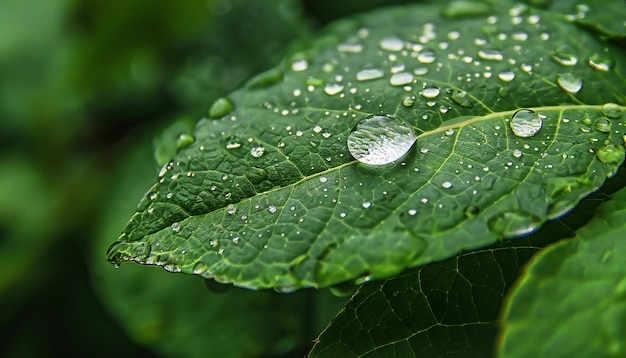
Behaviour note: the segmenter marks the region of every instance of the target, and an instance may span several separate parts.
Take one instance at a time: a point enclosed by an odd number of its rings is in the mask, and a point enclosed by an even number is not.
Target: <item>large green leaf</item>
[[[463,8],[454,8],[453,16],[438,4],[382,10],[335,24],[309,51],[295,55],[282,65],[255,78],[244,88],[217,102],[195,128],[195,142],[181,150],[161,172],[157,183],[149,189],[117,242],[109,248],[108,259],[116,263],[129,261],[161,266],[170,271],[191,273],[249,288],[273,287],[284,292],[307,286],[322,287],[353,279],[367,280],[392,276],[407,268],[454,256],[459,252],[532,232],[548,219],[561,216],[614,173],[624,159],[624,94],[626,90],[624,51],[601,40],[600,35],[567,20],[565,16],[516,5],[501,7],[504,11],[463,17]],[[389,127],[383,136],[370,140],[384,152],[388,144],[377,141],[396,134],[395,127],[407,124],[417,133],[417,143],[402,157],[387,165],[367,165],[352,158],[347,142],[354,127],[365,117],[384,114]],[[518,128],[516,112],[522,108],[535,112],[534,118]]]
[[[626,189],[621,189],[611,200],[600,207],[592,221],[577,233],[576,238],[555,244],[535,257],[511,294],[505,308],[502,324],[501,355],[508,357],[544,356],[559,357],[582,356],[626,356],[626,266],[623,261],[626,254]]]

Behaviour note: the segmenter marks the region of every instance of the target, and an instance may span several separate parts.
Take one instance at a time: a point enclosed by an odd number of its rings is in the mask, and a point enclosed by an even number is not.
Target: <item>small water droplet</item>
[[[341,92],[344,88],[344,86],[340,84],[336,83],[328,83],[324,88],[324,92],[328,95],[332,96],[337,94]]]
[[[570,45],[566,44],[563,44],[556,49],[553,54],[552,57],[556,62],[564,66],[571,66],[576,65],[578,61],[576,49]]]
[[[605,133],[609,133],[611,130],[611,123],[609,119],[605,118],[599,118],[596,124],[596,129],[601,132]]]
[[[607,103],[602,106],[602,110],[605,115],[609,118],[613,118],[618,119],[616,118],[621,118],[621,110],[619,106],[617,104],[613,103]]]
[[[258,158],[262,156],[265,152],[265,148],[260,146],[258,147],[253,147],[250,152],[250,153],[253,157]]]
[[[181,228],[181,225],[177,222],[173,222],[175,223],[171,224],[171,230],[175,232],[179,232]]]
[[[364,81],[376,79],[383,77],[384,73],[381,69],[375,68],[369,68],[359,71],[356,75],[356,79],[359,81]]]
[[[613,66],[613,62],[611,58],[606,55],[598,54],[594,54],[589,58],[588,63],[591,67],[597,70],[602,71],[610,71]]]
[[[513,116],[510,122],[510,126],[513,132],[516,136],[525,138],[534,136],[541,128],[543,123],[542,118],[538,114],[533,111],[529,110],[518,110]]]
[[[566,92],[575,93],[579,91],[582,87],[582,79],[574,74],[569,72],[567,73],[559,74],[557,78],[557,82],[560,87]]]
[[[436,59],[435,55],[433,52],[429,51],[425,51],[418,54],[417,59],[419,62],[425,64],[429,64],[435,61]]]
[[[485,60],[502,60],[503,56],[501,52],[496,50],[484,49],[482,49],[478,51],[478,57]]]
[[[409,107],[413,106],[416,100],[415,96],[405,96],[402,101],[402,104],[407,107]]]
[[[233,149],[241,147],[241,140],[240,138],[235,136],[230,136],[226,142],[226,149]]]
[[[365,202],[363,202],[362,205],[363,208],[370,208],[372,205],[372,203],[367,201]]]
[[[389,81],[389,83],[393,86],[400,86],[408,84],[412,82],[414,78],[412,74],[405,72],[401,72],[399,73],[393,74]]]
[[[439,88],[438,88],[432,87],[434,88],[427,88],[423,89],[420,93],[423,97],[428,98],[433,98],[437,97],[440,93],[440,92]]]
[[[451,93],[451,98],[454,102],[463,107],[471,107],[473,106],[473,102],[471,101],[470,97],[466,91],[456,89]]]
[[[509,82],[513,80],[515,77],[515,73],[511,71],[506,71],[498,74],[498,78],[503,81],[505,82]]]
[[[269,205],[268,210],[271,213],[275,213],[277,211],[277,207],[275,206],[270,206]]]
[[[209,117],[213,119],[220,118],[226,115],[231,112],[234,108],[234,104],[230,99],[223,97],[216,99],[211,106],[209,110]]]
[[[518,158],[522,157],[523,153],[518,149],[515,149],[513,153],[513,156],[517,158]]]
[[[380,46],[383,50],[392,51],[399,51],[403,49],[405,45],[405,43],[403,40],[396,37],[386,37],[388,38],[383,38],[380,42]]]
[[[417,210],[415,209],[409,209],[408,212],[409,215],[413,216],[417,214]]]
[[[229,204],[226,209],[227,213],[231,215],[236,213],[236,208],[233,204]]]
[[[418,76],[421,76],[427,74],[429,71],[429,69],[425,67],[420,67],[415,69],[414,69],[413,73]]]
[[[448,189],[446,188],[450,188],[452,187],[452,183],[448,181],[444,181],[441,185],[442,187]]]
[[[399,159],[408,152],[417,139],[413,130],[409,125],[398,119],[386,116],[374,115],[362,119],[355,127],[350,134],[347,142],[349,150],[353,157],[363,163],[374,165],[380,165],[387,164]]]
[[[339,45],[338,46],[338,51],[348,53],[361,53],[363,49],[363,45],[362,44],[354,43],[343,43]]]
[[[307,69],[309,65],[307,60],[305,59],[301,59],[293,62],[292,61],[291,68],[292,70],[296,72],[298,72],[303,71]]]

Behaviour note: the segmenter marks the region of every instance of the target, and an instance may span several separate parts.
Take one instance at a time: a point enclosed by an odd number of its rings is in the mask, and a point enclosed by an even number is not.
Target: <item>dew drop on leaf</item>
[[[435,61],[437,59],[436,58],[434,53],[430,51],[425,51],[427,52],[422,52],[418,54],[417,59],[420,63],[427,64],[429,64]]]
[[[401,72],[395,74],[390,78],[389,83],[394,86],[399,86],[409,84],[413,81],[413,75],[409,73],[405,72]]]
[[[440,93],[440,92],[439,88],[433,88],[427,88],[423,89],[420,93],[423,97],[428,98],[433,98],[437,97]]]
[[[363,163],[373,165],[381,165],[390,163],[397,160],[407,153],[417,139],[413,130],[409,125],[398,119],[380,115],[374,115],[362,119],[354,128],[348,137],[347,143],[349,151],[353,157]]]
[[[503,56],[501,52],[496,50],[490,50],[486,49],[484,50],[480,50],[478,51],[478,55],[481,59],[488,60],[502,60]]]
[[[180,134],[176,141],[176,149],[179,150],[186,147],[190,145],[195,141],[195,137],[193,135],[187,134]]]
[[[605,133],[609,133],[611,130],[611,123],[609,119],[604,118],[600,118],[597,122],[596,125],[596,129],[601,132]]]
[[[552,58],[558,63],[564,66],[572,66],[577,64],[578,60],[577,56],[577,52],[571,45],[565,44],[558,47],[553,53]]]
[[[304,59],[294,61],[291,65],[291,69],[296,72],[303,71],[307,69],[309,64],[308,65],[308,61]]]
[[[510,122],[510,126],[513,132],[516,136],[525,138],[534,136],[541,128],[543,124],[541,117],[533,111],[529,110],[518,110],[513,116]]]
[[[174,222],[171,226],[172,231],[177,232],[179,232],[181,228],[181,226],[178,222]]]
[[[233,149],[241,147],[241,139],[235,136],[232,136],[227,139],[225,147],[227,148],[225,149]]]
[[[515,73],[511,71],[506,71],[498,74],[498,78],[503,81],[505,82],[509,82],[513,80],[515,77]]]
[[[399,51],[403,49],[405,44],[406,43],[402,40],[396,37],[386,37],[388,38],[383,38],[380,42],[380,46],[383,50],[392,51]]]
[[[253,147],[250,152],[251,155],[256,158],[262,157],[266,149],[263,147]]]
[[[328,83],[324,88],[324,92],[328,95],[332,96],[337,94],[341,92],[343,90],[344,86],[336,83]]]
[[[356,75],[356,79],[359,81],[364,81],[376,79],[383,77],[384,73],[381,69],[375,68],[369,68],[359,71]]]
[[[454,102],[463,107],[472,107],[473,103],[470,99],[467,92],[460,90],[456,89],[451,93],[451,98]]]
[[[593,69],[601,71],[610,71],[613,65],[612,60],[611,58],[605,55],[598,54],[594,54],[589,58],[588,63]]]
[[[575,93],[579,91],[582,87],[582,79],[572,73],[568,72],[568,73],[559,74],[557,78],[557,82],[560,87],[566,92]]]

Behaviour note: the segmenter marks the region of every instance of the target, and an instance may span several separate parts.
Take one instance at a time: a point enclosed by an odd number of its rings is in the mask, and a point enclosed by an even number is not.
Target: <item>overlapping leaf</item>
[[[626,253],[626,189],[621,189],[611,200],[599,208],[593,220],[579,232],[575,238],[551,246],[536,257],[511,295],[511,299],[506,305],[503,323],[501,354],[507,357],[540,356],[564,357],[571,356],[623,356],[626,352],[626,269],[623,258]]]
[[[118,263],[128,261],[150,264],[252,288],[274,287],[284,292],[307,286],[326,286],[361,277],[367,279],[393,276],[404,269],[453,256],[462,250],[476,248],[533,231],[549,218],[560,216],[615,172],[624,158],[624,95],[626,91],[624,52],[599,40],[592,32],[583,31],[564,17],[513,4],[500,13],[445,21],[440,4],[383,10],[337,24],[307,52],[295,55],[281,66],[262,75],[212,108],[212,118],[201,119],[196,128],[196,141],[183,149],[161,172],[157,183],[149,190],[117,242],[109,249],[109,260]],[[380,114],[408,123],[418,133],[418,141],[404,157],[387,166],[368,166],[353,159],[345,143],[355,125],[366,116]],[[516,111],[525,108],[537,112],[544,124],[528,137],[516,136],[510,126]]]

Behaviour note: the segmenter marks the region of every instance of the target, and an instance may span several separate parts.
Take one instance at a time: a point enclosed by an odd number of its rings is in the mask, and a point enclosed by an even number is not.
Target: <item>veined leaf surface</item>
[[[547,220],[564,214],[615,172],[624,159],[624,94],[626,90],[624,52],[563,16],[516,4],[500,5],[501,11],[467,18],[455,12],[453,21],[443,5],[420,5],[378,11],[335,24],[306,52],[296,54],[282,65],[251,80],[246,87],[217,102],[195,128],[195,141],[186,147],[161,171],[157,183],[149,190],[116,243],[108,250],[109,261],[160,265],[170,271],[179,271],[255,289],[270,287],[286,292],[302,287],[323,287],[354,279],[365,280],[392,276],[409,267],[447,258],[459,253],[532,232]],[[365,117],[379,115],[410,126],[418,139],[405,155],[386,165],[370,165],[356,161],[346,144],[354,127]]]

